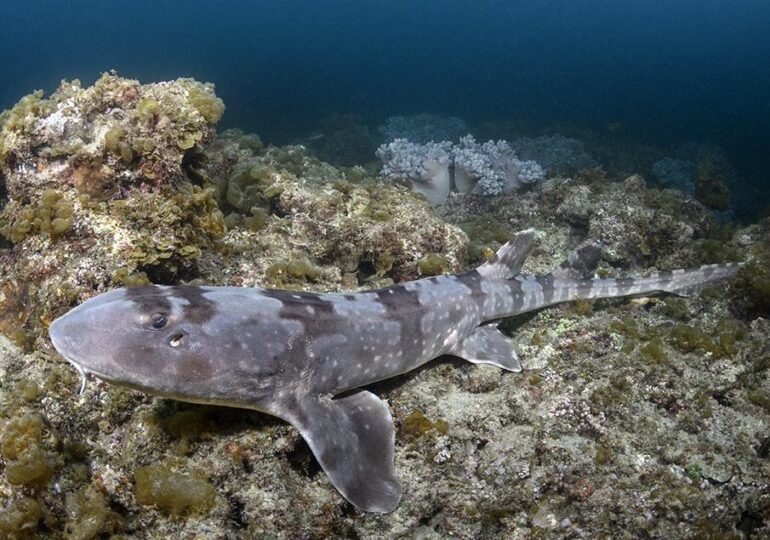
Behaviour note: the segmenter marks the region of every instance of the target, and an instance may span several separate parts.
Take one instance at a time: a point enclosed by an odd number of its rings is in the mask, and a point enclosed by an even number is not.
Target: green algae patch
[[[268,268],[266,274],[269,280],[277,286],[289,286],[293,284],[312,282],[317,281],[323,274],[323,269],[316,265],[306,259],[293,259],[286,261],[280,261],[273,264]]]
[[[178,440],[177,451],[183,455],[191,453],[194,441],[198,440],[215,429],[214,423],[210,417],[211,408],[202,407],[197,409],[177,411],[167,418],[160,421],[160,425],[169,435]]]
[[[656,336],[656,337],[646,343],[640,349],[640,353],[643,359],[650,364],[664,364],[668,363],[668,356],[665,351],[663,342],[661,338]]]
[[[264,229],[267,224],[270,217],[269,213],[265,209],[259,208],[253,208],[253,214],[244,218],[242,222],[244,228],[256,232]]]
[[[112,154],[121,159],[122,162],[127,165],[133,161],[134,157],[134,153],[131,145],[126,141],[127,135],[126,130],[120,127],[113,127],[104,135],[104,146]]]
[[[739,251],[722,240],[716,239],[703,239],[696,242],[695,253],[694,253],[696,262],[703,264],[719,264],[740,261],[742,257]]]
[[[215,201],[212,190],[189,184],[182,184],[165,199],[149,194],[136,194],[129,200],[110,201],[110,214],[134,234],[130,251],[126,255],[126,259],[139,267],[174,274],[181,268],[190,267],[201,254],[201,248],[211,247],[216,240],[223,235],[226,229],[224,218]]]
[[[29,497],[25,497],[15,501],[6,507],[0,510],[0,538],[31,538],[35,537],[43,512],[41,505],[37,500]]]
[[[5,470],[5,476],[8,482],[13,485],[31,485],[39,487],[46,484],[51,477],[53,472],[51,465],[47,461],[45,453],[37,447],[30,447],[25,453],[7,464]]]
[[[738,301],[751,315],[766,316],[770,315],[770,253],[764,251],[755,259],[749,262],[739,270],[733,284],[733,288],[737,295]]]
[[[119,286],[130,287],[148,285],[151,283],[145,272],[132,272],[127,268],[123,267],[116,270],[111,279],[112,283]]]
[[[220,120],[225,111],[225,105],[223,101],[214,94],[211,87],[196,81],[188,80],[187,84],[189,87],[188,100],[191,106],[210,124],[215,124]]]
[[[237,166],[228,181],[225,196],[226,202],[243,213],[249,213],[253,207],[267,207],[268,203],[265,190],[271,186],[275,172],[271,167],[259,162],[249,162]]]
[[[420,259],[416,263],[418,269],[421,275],[426,276],[434,276],[442,274],[446,272],[449,266],[447,258],[443,255],[435,253],[431,253]]]
[[[663,299],[663,310],[665,314],[673,319],[684,321],[688,320],[690,318],[690,314],[687,301],[681,298],[671,297]]]
[[[115,533],[125,526],[123,518],[110,509],[104,496],[98,491],[87,485],[76,492],[68,493],[65,499],[65,508],[68,515],[68,519],[64,529],[64,539],[69,540],[90,540],[106,533]]]
[[[36,205],[21,206],[14,202],[10,203],[0,215],[0,233],[13,243],[19,243],[30,235],[44,233],[48,234],[52,240],[57,239],[70,229],[73,221],[72,216],[74,212],[72,203],[65,199],[62,193],[50,190],[42,192],[40,199]]]
[[[510,239],[512,231],[506,228],[502,222],[487,216],[474,218],[459,224],[460,228],[465,232],[470,240],[469,253],[471,262],[482,262],[488,258],[491,252],[492,255],[499,246],[505,243]]]
[[[173,472],[165,467],[158,465],[139,467],[134,474],[136,485],[136,498],[139,504],[156,506],[166,514],[174,516],[189,513],[205,513],[213,507],[216,497],[216,490],[208,481],[189,475]]]
[[[747,398],[749,402],[756,406],[764,409],[768,413],[770,413],[770,396],[761,388],[756,388],[748,390],[747,394]]]
[[[27,351],[31,350],[34,337],[25,329],[31,317],[30,305],[30,297],[32,292],[30,284],[21,280],[8,280],[4,283],[0,283],[0,333],[8,337],[12,342],[23,350]]]
[[[669,333],[669,340],[672,346],[685,353],[698,351],[708,353],[717,358],[721,358],[737,353],[739,344],[749,335],[746,327],[738,321],[730,319],[722,319],[717,324],[710,335],[696,327],[684,324],[674,326]]]
[[[433,421],[426,417],[420,410],[413,411],[405,418],[401,427],[401,434],[408,439],[416,439],[426,434],[433,432],[444,435],[448,432],[449,426],[445,420],[440,419]]]
[[[611,447],[607,445],[601,444],[596,447],[594,460],[597,465],[605,465],[611,462],[613,455],[613,451]]]
[[[46,484],[53,474],[53,466],[49,462],[46,454],[41,447],[43,435],[43,420],[39,415],[33,414],[14,417],[7,422],[0,437],[0,456],[6,460],[4,474],[7,481],[13,485],[28,485],[32,487],[41,487]]]

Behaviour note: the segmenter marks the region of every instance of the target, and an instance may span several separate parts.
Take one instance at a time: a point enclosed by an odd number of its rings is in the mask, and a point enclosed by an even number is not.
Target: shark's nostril
[[[181,343],[184,337],[184,334],[179,333],[172,335],[169,339],[169,345],[173,347],[178,347]]]

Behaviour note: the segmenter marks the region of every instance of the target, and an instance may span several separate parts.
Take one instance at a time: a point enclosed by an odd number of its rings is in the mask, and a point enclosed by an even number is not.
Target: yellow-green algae
[[[0,233],[12,242],[17,243],[23,241],[27,236],[37,234],[47,234],[53,241],[67,232],[72,225],[74,209],[72,203],[64,198],[63,194],[52,190],[45,190],[36,205],[28,205],[22,209],[14,216],[15,205],[12,201],[0,216]]]
[[[751,314],[766,316],[770,315],[770,249],[762,248],[756,257],[748,262],[740,269],[732,287],[736,292],[738,302]]]
[[[35,538],[38,526],[43,514],[43,510],[40,503],[32,497],[24,497],[14,501],[4,508],[0,508],[0,538],[12,539],[19,538]]]
[[[43,444],[43,420],[39,415],[31,413],[14,417],[7,421],[3,427],[0,439],[0,455],[6,462],[4,473],[6,480],[12,485],[26,485],[36,488],[42,488],[50,479],[53,473],[53,465],[49,461],[46,451],[42,448]]]
[[[284,287],[291,288],[293,284],[316,281],[323,273],[323,269],[306,259],[295,259],[287,261],[280,261],[273,264],[267,269],[266,276],[276,287]]]
[[[721,319],[710,335],[697,327],[690,325],[682,324],[674,326],[669,333],[669,340],[671,344],[683,352],[690,352],[699,351],[708,353],[718,359],[737,352],[738,343],[747,337],[747,330],[743,324],[733,319]]]
[[[421,275],[426,276],[434,276],[442,274],[446,272],[448,267],[448,262],[445,256],[435,253],[430,253],[416,262],[417,267]]]
[[[107,150],[118,157],[128,166],[134,158],[134,153],[131,145],[126,141],[127,133],[125,129],[121,127],[114,127],[107,132],[104,137],[104,145]]]
[[[25,280],[19,279],[7,279],[0,283],[0,333],[6,336],[18,346],[26,351],[32,346],[32,337],[27,327],[32,315],[30,308],[31,296],[34,291],[34,286]]]
[[[449,429],[448,423],[444,419],[431,420],[425,416],[420,410],[414,410],[405,417],[401,426],[400,433],[408,439],[415,439],[431,432],[435,432],[441,434],[446,434]]]
[[[216,497],[216,490],[209,482],[201,478],[172,471],[161,465],[152,465],[137,468],[134,472],[136,487],[136,498],[139,503],[145,505],[154,505],[167,514],[174,516],[189,513],[205,513],[213,507]]]
[[[110,509],[104,495],[91,486],[85,486],[75,492],[67,493],[65,497],[65,508],[68,518],[64,528],[64,539],[69,540],[90,540],[109,533],[115,533],[123,529],[125,525],[125,519]]]
[[[110,283],[109,276],[122,267],[129,275],[145,273],[155,280],[167,280],[183,271],[193,274],[202,248],[211,247],[225,231],[224,219],[210,188],[191,184],[185,167],[186,157],[198,152],[194,147],[212,140],[214,122],[221,116],[223,105],[213,92],[213,86],[188,79],[145,85],[107,73],[86,89],[78,81],[64,82],[47,100],[40,92],[22,99],[12,110],[3,113],[0,123],[0,175],[3,179],[3,194],[9,198],[0,211],[0,235],[27,252],[46,253],[49,263],[41,265],[24,258],[1,270],[8,282],[26,282],[44,285],[34,289],[10,291],[4,286],[0,301],[0,331],[22,344],[29,336],[44,336],[47,324],[65,306],[71,306],[83,291],[102,289]],[[50,293],[72,289],[72,278],[62,267],[90,254],[95,258],[80,275],[75,295]],[[257,229],[260,215],[255,217],[248,224]],[[127,281],[117,274],[114,283]]]

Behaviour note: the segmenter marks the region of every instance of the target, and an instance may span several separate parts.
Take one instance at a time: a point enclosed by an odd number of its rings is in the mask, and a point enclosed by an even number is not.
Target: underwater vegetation
[[[454,192],[436,207],[406,187],[378,178],[373,167],[335,167],[310,155],[303,146],[276,147],[236,130],[214,133],[225,107],[210,85],[187,79],[147,85],[108,73],[90,87],[67,81],[49,97],[34,92],[0,118],[0,538],[330,537],[599,537],[734,538],[770,535],[769,451],[770,445],[770,226],[767,221],[738,228],[721,226],[712,210],[724,204],[723,168],[691,168],[694,191],[651,189],[641,175],[614,176],[597,166],[600,154],[561,140],[510,143],[520,159],[542,160],[550,175],[518,191],[494,196]],[[549,309],[500,324],[515,339],[525,372],[502,376],[495,367],[440,361],[377,389],[389,401],[398,432],[396,459],[405,494],[403,504],[388,516],[359,516],[335,493],[295,430],[267,416],[153,398],[136,391],[94,382],[78,397],[76,372],[50,349],[46,326],[70,307],[110,288],[148,283],[199,283],[325,291],[354,291],[476,266],[518,230],[536,227],[538,243],[524,270],[546,274],[579,242],[590,237],[604,244],[599,275],[618,276],[735,260],[747,262],[733,282],[688,297],[587,302]],[[682,156],[695,166],[702,156]]]
[[[106,73],[91,87],[83,89],[77,81],[63,83],[47,100],[39,92],[24,98],[14,108],[0,115],[0,169],[8,199],[0,214],[0,233],[13,246],[12,251],[39,254],[0,262],[0,270],[9,283],[34,283],[34,289],[24,284],[23,325],[14,332],[17,343],[27,336],[40,336],[57,310],[72,303],[80,290],[103,287],[123,276],[145,273],[159,277],[193,271],[202,246],[210,245],[225,232],[224,219],[209,189],[192,184],[184,168],[199,144],[204,144],[213,138],[213,125],[222,115],[225,105],[213,94],[213,87],[187,79],[147,86]],[[79,265],[82,273],[76,278],[64,269],[73,264]],[[0,308],[13,299],[19,296],[12,289],[0,303]]]

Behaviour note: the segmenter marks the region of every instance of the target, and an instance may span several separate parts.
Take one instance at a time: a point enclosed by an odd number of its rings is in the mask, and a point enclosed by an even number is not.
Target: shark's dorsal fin
[[[528,229],[518,233],[510,241],[505,244],[486,262],[476,269],[484,278],[504,280],[513,278],[520,273],[523,263],[534,245],[535,229]]]
[[[567,258],[551,273],[554,278],[561,279],[587,279],[593,277],[596,271],[601,255],[601,245],[597,242],[593,242],[582,246],[570,252]]]
[[[286,417],[300,432],[335,487],[342,495],[357,507],[365,511],[386,513],[395,510],[401,498],[401,488],[396,476],[394,460],[395,428],[388,407],[384,402],[368,391],[359,390],[336,398],[324,396],[302,398],[293,412]]]
[[[481,326],[451,349],[449,353],[473,363],[482,363],[494,365],[508,371],[521,372],[522,368],[511,340],[499,331],[495,325],[490,324]]]

